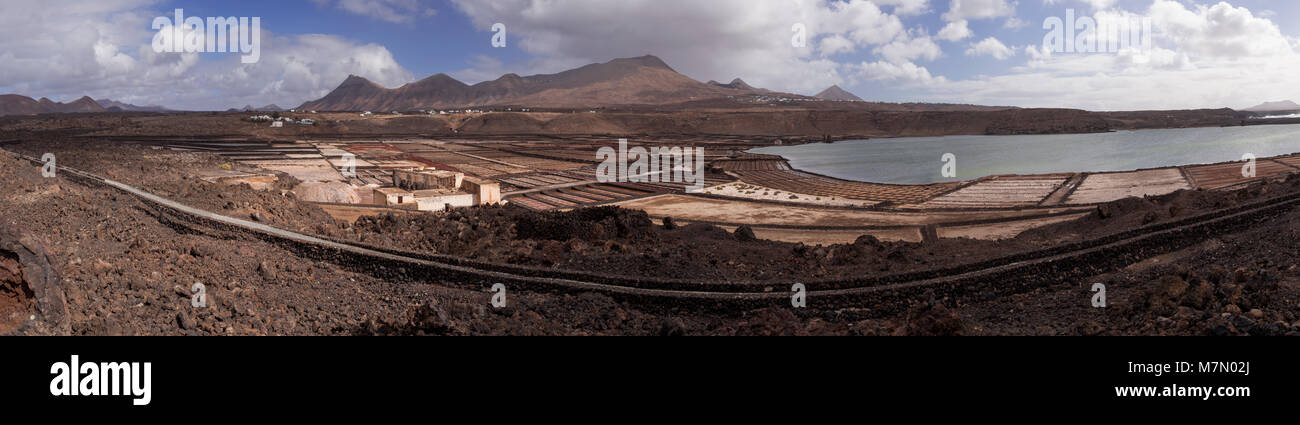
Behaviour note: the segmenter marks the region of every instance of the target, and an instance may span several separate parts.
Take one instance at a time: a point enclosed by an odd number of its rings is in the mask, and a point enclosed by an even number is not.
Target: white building
[[[373,189],[372,200],[374,204],[381,206],[398,206],[415,203],[414,195],[412,192],[398,188],[381,187]]]
[[[421,211],[444,211],[450,208],[459,208],[475,206],[475,195],[461,192],[449,193],[447,190],[418,190],[413,192],[414,198],[417,204],[417,209]]]

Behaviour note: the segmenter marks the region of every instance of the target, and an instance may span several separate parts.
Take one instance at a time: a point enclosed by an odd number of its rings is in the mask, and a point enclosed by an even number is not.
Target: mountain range
[[[710,102],[732,98],[755,97],[755,103],[769,103],[777,99],[808,101],[820,100],[861,101],[858,97],[836,86],[832,86],[814,97],[778,92],[752,86],[739,77],[726,84],[713,81],[703,83],[677,72],[657,56],[646,56],[616,59],[557,73],[526,76],[507,74],[493,80],[470,85],[441,73],[391,90],[359,76],[349,75],[339,86],[322,98],[303,103],[298,110],[333,111],[407,111],[421,109],[442,109],[484,106],[513,106],[547,108],[580,108],[631,105],[706,105]],[[27,115],[75,112],[160,112],[171,110],[157,105],[139,106],[108,99],[97,100],[86,97],[64,104],[44,98],[37,100],[16,94],[0,96],[0,115]],[[272,104],[257,108],[247,105],[242,108],[230,108],[228,112],[251,111],[284,111],[281,107]]]
[[[0,95],[0,116],[13,115],[32,115],[52,113],[84,113],[107,112],[157,112],[170,111],[170,109],[157,105],[139,106],[109,99],[94,99],[87,96],[66,103],[56,102],[43,97],[38,100],[25,96],[14,94]]]
[[[97,112],[104,112],[107,110],[88,96],[66,103],[55,102],[47,98],[36,100],[25,96],[13,94],[0,95],[0,115],[33,115],[47,113]]]
[[[677,72],[656,56],[617,59],[557,73],[522,77],[516,74],[506,74],[495,80],[468,85],[445,74],[439,74],[393,89],[386,88],[359,76],[351,75],[334,90],[322,98],[304,103],[297,109],[325,111],[398,111],[478,106],[593,107],[624,105],[663,105],[747,95],[763,95],[813,99],[805,96],[775,92],[751,86],[738,78],[725,85],[714,81],[702,83]]]
[[[813,96],[783,93],[755,87],[738,78],[724,84],[716,81],[700,82],[677,72],[656,56],[616,59],[553,74],[542,74],[523,77],[513,73],[504,75],[495,80],[469,85],[441,73],[391,90],[357,75],[350,75],[335,89],[322,98],[304,103],[297,109],[321,111],[401,111],[489,106],[513,106],[547,108],[578,108],[635,105],[690,105],[704,107],[732,98],[752,97],[753,103],[772,104],[776,102],[825,100],[863,102],[861,98],[835,85]],[[0,115],[31,115],[51,113],[124,112],[162,112],[171,110],[157,105],[139,106],[107,99],[96,100],[86,96],[66,103],[56,102],[46,98],[35,99],[17,94],[0,95]],[[1242,110],[1248,112],[1300,111],[1300,104],[1285,100],[1265,103]],[[897,104],[893,108],[926,110],[967,109],[985,109],[971,105]],[[233,108],[227,111],[283,111],[282,107],[272,104],[257,108],[247,105],[241,109]]]
[[[171,111],[167,108],[159,105],[140,106],[108,99],[99,99],[94,101],[110,112],[158,112]]]
[[[260,108],[256,108],[251,105],[246,105],[242,108],[230,108],[225,112],[281,112],[286,110],[275,104],[269,104]]]

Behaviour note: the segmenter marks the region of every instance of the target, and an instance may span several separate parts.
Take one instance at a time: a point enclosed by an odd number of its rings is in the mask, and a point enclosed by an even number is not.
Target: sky
[[[392,88],[442,72],[472,84],[512,72],[522,75],[556,72],[609,59],[654,54],[682,73],[700,81],[741,79],[760,88],[810,95],[836,84],[870,101],[933,102],[1104,110],[1243,108],[1268,101],[1300,98],[1300,2],[1285,0],[710,0],[234,0],[217,2],[192,0],[0,0],[0,91],[69,102],[82,96],[189,110],[215,110],[272,103],[289,108],[325,95],[352,73]],[[260,55],[255,63],[243,63],[240,53],[157,52],[153,45],[155,17],[173,17],[177,8],[187,17],[257,17],[260,21]],[[1077,16],[1150,23],[1150,43],[1088,53],[1066,52],[1049,44],[1049,19],[1064,20],[1069,9]],[[505,47],[493,46],[494,24],[504,24]]]

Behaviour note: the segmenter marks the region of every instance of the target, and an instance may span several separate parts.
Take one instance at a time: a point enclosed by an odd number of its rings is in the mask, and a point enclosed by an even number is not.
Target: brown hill
[[[0,95],[0,115],[33,115],[45,112],[47,106],[39,103],[35,100],[28,97],[14,94],[8,94],[4,95]]]
[[[736,78],[726,85],[715,81],[709,81],[707,84],[730,89],[751,92],[762,93],[766,93],[771,91],[766,89],[756,88],[748,84],[740,78]]]
[[[381,102],[388,94],[387,89],[364,78],[353,75],[349,75],[338,87],[324,97],[315,101],[305,103],[298,109],[307,110],[363,110],[380,109],[373,106]]]
[[[107,110],[112,111],[116,108],[116,111],[135,112],[154,112],[169,111],[168,108],[158,105],[141,106],[117,101],[110,99],[96,99],[95,102],[103,107]]]
[[[105,109],[89,97],[83,97],[74,101],[66,103],[55,102],[46,98],[35,100],[29,97],[13,94],[0,95],[0,116],[7,115],[33,115],[47,113],[105,112]]]
[[[74,101],[64,104],[57,104],[56,102],[55,112],[70,113],[79,112],[103,112],[106,110],[94,100],[88,96],[84,96]]]
[[[837,101],[864,101],[861,98],[841,88],[837,84],[830,87],[814,96],[819,99]]]
[[[702,83],[678,73],[657,57],[647,55],[642,57],[617,59],[604,63],[588,65],[564,72],[523,77],[508,73],[496,80],[467,85],[442,73],[395,89],[387,89],[359,76],[350,76],[336,89],[321,99],[304,103],[299,109],[327,111],[399,111],[497,105],[511,105],[541,107],[596,107],[618,105],[662,105],[760,92],[737,79],[738,87]]]

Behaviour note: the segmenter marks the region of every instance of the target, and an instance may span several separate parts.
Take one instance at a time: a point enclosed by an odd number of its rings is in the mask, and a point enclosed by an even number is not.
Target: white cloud
[[[1097,10],[1107,9],[1113,6],[1117,3],[1117,0],[1084,0],[1084,2],[1089,4],[1093,8]]]
[[[1281,32],[1277,25],[1268,19],[1254,16],[1250,10],[1244,7],[1235,7],[1223,1],[1212,6],[1199,5],[1190,10],[1178,2],[1165,0],[1156,0],[1147,13],[1154,21],[1158,39],[1176,46],[1178,51],[1185,52],[1196,57],[1219,58],[1270,57],[1280,55],[1290,56],[1295,54],[1292,44]]]
[[[475,55],[465,62],[470,67],[448,73],[451,77],[468,84],[474,84],[484,81],[494,80],[508,73],[518,73],[520,69],[527,69],[530,73],[549,74],[572,69],[589,64],[589,62],[571,59],[535,58],[519,63],[507,63],[495,57],[484,55]]]
[[[354,14],[370,17],[388,22],[404,24],[414,22],[416,17],[431,16],[437,14],[437,10],[426,6],[419,0],[312,0],[318,4],[324,6],[333,5],[338,8]]]
[[[911,0],[783,1],[724,0],[624,0],[615,2],[600,0],[454,0],[455,6],[471,18],[477,28],[485,31],[495,22],[505,23],[510,37],[524,52],[545,60],[587,63],[646,54],[658,55],[677,70],[696,79],[727,81],[740,76],[753,85],[781,91],[812,93],[846,81],[846,69],[828,57],[851,52],[876,52],[894,61],[937,57],[941,53],[928,36],[909,34],[898,15],[928,10],[928,2]],[[807,48],[792,47],[792,23],[803,23],[807,30]],[[521,74],[535,73],[539,69],[514,69]]]
[[[875,0],[875,3],[884,6],[893,6],[893,14],[906,16],[923,14],[929,12],[929,0]]]
[[[888,44],[879,47],[874,51],[883,58],[892,63],[900,63],[921,60],[932,61],[942,55],[942,50],[929,36],[919,35],[908,38],[900,38]]]
[[[977,43],[972,43],[970,47],[965,53],[968,56],[990,56],[999,60],[1005,60],[1015,55],[1015,52],[1000,41],[993,37],[989,37]]]
[[[1078,2],[1086,4],[1094,10],[1102,10],[1110,8],[1117,4],[1117,0],[1077,0]],[[1043,0],[1044,4],[1049,6],[1063,3],[1069,0]]]
[[[485,55],[474,55],[468,62],[470,68],[448,73],[452,77],[469,84],[495,79],[509,72],[504,62],[494,57]]]
[[[1015,3],[1004,0],[951,0],[949,10],[941,16],[945,21],[950,22],[965,20],[974,20],[989,19],[1015,16]]]
[[[1135,13],[1112,9],[1096,13],[1101,17],[1151,17],[1154,31],[1153,44],[1150,49],[1128,49],[1115,54],[1054,54],[1032,45],[1023,49],[1028,61],[1003,73],[957,81],[934,80],[911,93],[935,101],[1113,110],[1245,107],[1272,99],[1300,99],[1300,90],[1294,83],[1294,69],[1300,69],[1300,59],[1294,39],[1283,34],[1276,23],[1245,8],[1222,2],[1211,5],[1191,5],[1171,0],[1154,0],[1144,12]],[[986,51],[1002,50],[989,42]],[[970,54],[981,53],[977,43]]]
[[[1043,62],[1051,58],[1052,54],[1051,49],[1045,49],[1037,45],[1029,45],[1024,48],[1025,53],[1030,59],[1030,66]]]
[[[913,86],[921,86],[948,82],[942,77],[934,77],[926,68],[918,66],[910,62],[894,63],[883,61],[863,62],[854,67],[856,72],[851,76],[856,80],[865,81],[878,81],[904,83]]]
[[[855,50],[855,46],[854,42],[843,36],[839,35],[833,35],[823,38],[820,42],[819,47],[819,51],[822,56],[832,56],[841,53],[847,53]]]
[[[273,38],[271,46],[265,46],[262,60],[255,64],[238,66],[238,72],[248,76],[244,81],[236,81],[235,95],[245,94],[251,96],[262,94],[293,102],[292,107],[303,101],[321,97],[351,74],[359,75],[384,86],[394,87],[413,80],[412,74],[398,64],[386,48],[375,44],[359,44],[353,41],[333,35],[309,34]],[[199,76],[214,79],[222,78],[220,73]]]
[[[969,28],[969,21],[999,18],[1006,18],[1003,28],[1021,28],[1027,24],[1018,18],[1015,11],[1016,3],[1005,0],[951,0],[949,4],[949,10],[941,16],[942,20],[948,23],[935,35],[938,39],[946,41],[960,41],[975,35]]]
[[[92,2],[53,0],[40,3],[22,2],[6,4],[6,14],[0,14],[0,90],[63,101],[88,95],[97,99],[107,98],[137,104],[159,104],[178,109],[223,109],[247,104],[260,105],[276,103],[287,108],[324,95],[350,74],[358,74],[392,87],[411,80],[412,74],[400,66],[384,46],[365,44],[330,35],[277,36],[265,27],[261,30],[262,58],[257,64],[240,64],[239,54],[154,53],[150,25],[154,16],[170,16],[170,11],[152,10],[153,0],[111,0]]]
[[[959,20],[957,21],[950,22],[940,30],[936,37],[942,40],[949,41],[959,41],[974,35],[968,26],[968,21],[964,20]]]
[[[1054,54],[1036,46],[1007,46],[1005,33],[974,36],[968,24],[978,20],[1015,19],[1016,2],[992,0],[950,0],[937,35],[904,23],[903,19],[937,6],[925,1],[891,0],[804,1],[686,0],[454,0],[483,32],[496,22],[507,23],[512,44],[529,55],[519,63],[505,63],[490,56],[473,57],[454,76],[471,83],[510,73],[554,72],[597,61],[647,54],[658,55],[679,71],[699,80],[729,81],[738,76],[754,85],[784,91],[812,94],[832,84],[883,82],[904,89],[907,100],[1099,109],[1144,109],[1243,106],[1284,98],[1300,100],[1293,71],[1300,68],[1300,40],[1284,34],[1268,14],[1224,2],[1202,5],[1170,0],[1148,0],[1149,7],[1127,11],[1105,1],[1067,0],[1097,6],[1099,16],[1152,17],[1155,43],[1149,50],[1126,50],[1116,54]],[[241,65],[236,55],[157,54],[149,46],[149,20],[170,13],[154,0],[105,0],[94,2],[54,0],[39,3],[9,2],[0,16],[0,90],[69,101],[83,95],[178,108],[218,108],[275,103],[288,107],[326,94],[349,74],[359,74],[391,88],[415,79],[385,47],[328,35],[276,35],[264,27],[261,62]],[[954,81],[924,66],[945,55],[938,41],[960,41],[965,54],[1006,60],[1010,67],[990,74]],[[809,44],[804,49],[791,46],[791,22],[806,24]],[[491,36],[485,31],[480,41],[486,46]]]

